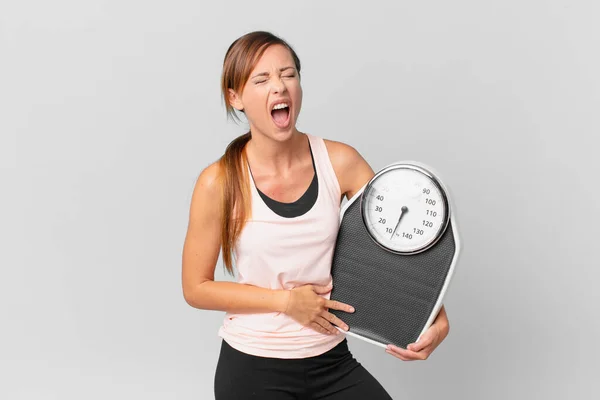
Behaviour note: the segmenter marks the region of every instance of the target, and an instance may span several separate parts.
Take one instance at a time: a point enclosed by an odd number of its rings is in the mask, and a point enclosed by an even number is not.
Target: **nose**
[[[285,83],[283,81],[280,77],[274,77],[271,84],[271,89],[273,93],[281,93],[285,91],[286,89]]]

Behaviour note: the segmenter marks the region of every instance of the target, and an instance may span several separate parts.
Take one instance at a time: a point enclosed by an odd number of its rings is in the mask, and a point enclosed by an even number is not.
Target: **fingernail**
[[[349,308],[350,312],[354,312],[356,310],[352,307]]]

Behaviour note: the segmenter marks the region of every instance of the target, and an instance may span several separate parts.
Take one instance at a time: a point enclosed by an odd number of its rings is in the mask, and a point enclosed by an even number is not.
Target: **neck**
[[[283,141],[274,140],[263,134],[252,134],[252,138],[247,145],[247,153],[249,162],[254,170],[270,171],[268,175],[288,175],[294,165],[301,161],[308,152],[308,143],[305,135],[297,130],[294,130],[293,134],[287,139]]]

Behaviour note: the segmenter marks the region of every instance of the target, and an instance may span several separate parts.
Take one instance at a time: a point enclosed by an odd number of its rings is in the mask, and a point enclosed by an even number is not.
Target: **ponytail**
[[[222,181],[221,188],[222,188],[221,205],[222,214],[221,217],[221,237],[223,262],[227,271],[233,276],[233,257],[235,244],[241,232],[246,221],[250,217],[251,211],[251,201],[247,161],[245,146],[251,138],[251,133],[247,132],[233,140],[227,147],[224,154],[219,161]]]

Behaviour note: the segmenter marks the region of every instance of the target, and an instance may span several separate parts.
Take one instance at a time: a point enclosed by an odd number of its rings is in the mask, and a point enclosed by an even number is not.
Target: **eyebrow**
[[[267,76],[270,74],[267,72],[263,72],[261,73],[255,74],[255,75],[250,78],[252,79],[256,77],[263,76]],[[294,69],[294,67],[292,66],[286,66],[288,67],[283,67],[278,70],[281,72],[282,72],[289,69]]]

